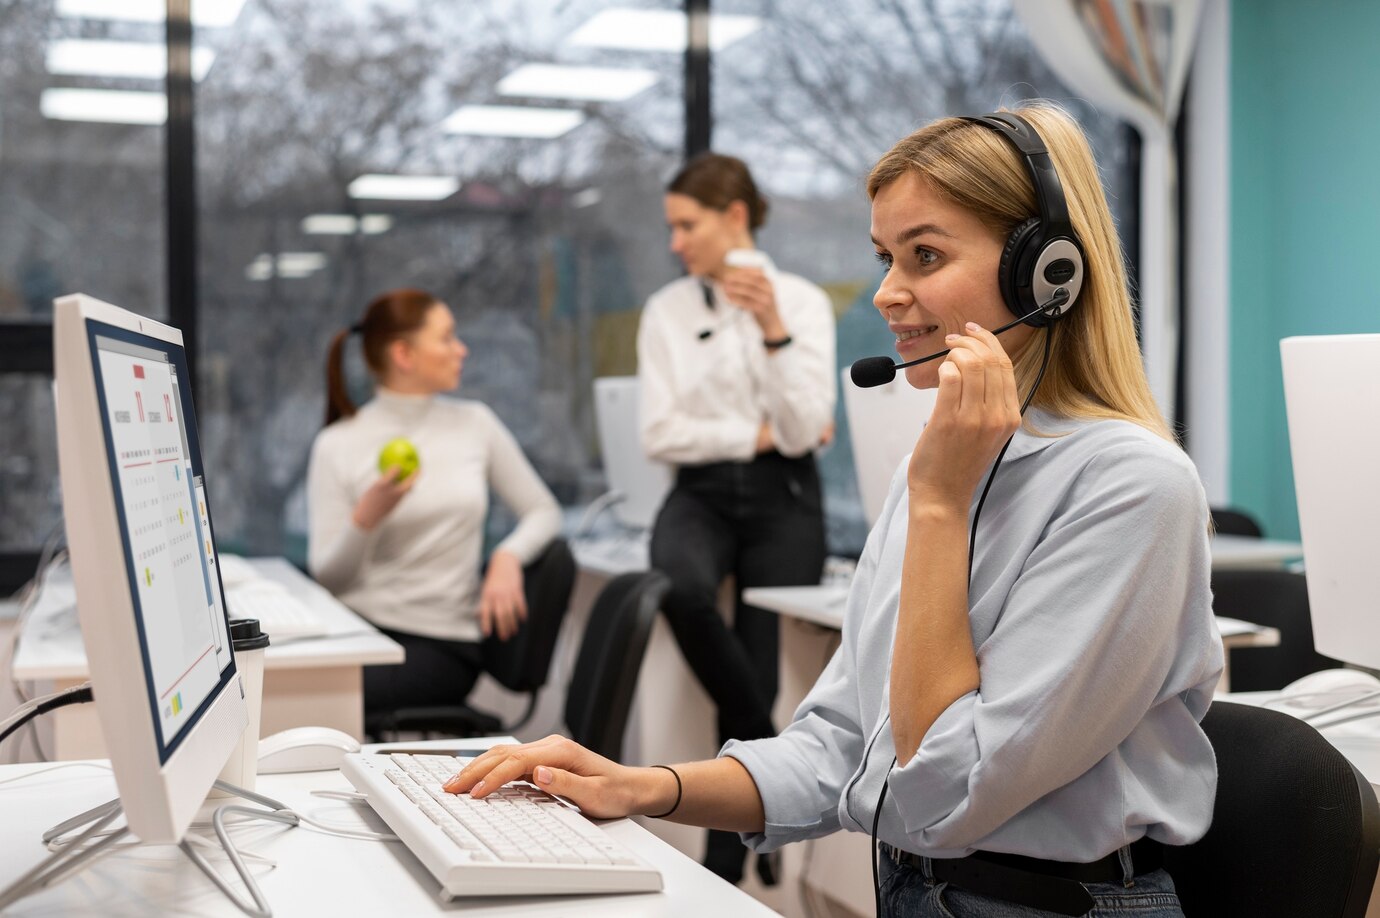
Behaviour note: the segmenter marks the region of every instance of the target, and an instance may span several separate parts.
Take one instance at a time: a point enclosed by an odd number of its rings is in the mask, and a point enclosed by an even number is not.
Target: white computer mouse
[[[360,752],[360,744],[350,735],[336,729],[325,727],[306,726],[288,729],[261,739],[259,744],[258,773],[263,774],[337,770],[346,754]]]
[[[1311,673],[1291,683],[1281,691],[1281,699],[1296,699],[1302,704],[1309,707],[1321,707],[1330,701],[1339,702],[1358,697],[1369,692],[1380,691],[1380,679],[1368,672],[1346,668],[1337,668]]]

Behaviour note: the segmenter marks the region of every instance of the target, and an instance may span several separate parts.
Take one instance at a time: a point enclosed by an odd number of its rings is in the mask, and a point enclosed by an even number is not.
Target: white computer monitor
[[[841,370],[841,383],[858,488],[868,527],[875,524],[884,505],[891,479],[903,458],[910,455],[933,410],[937,397],[937,389],[915,389],[900,372],[892,383],[871,388],[860,388],[852,383],[848,367]]]
[[[611,513],[625,526],[636,529],[650,529],[660,508],[675,481],[671,466],[648,458],[642,446],[640,431],[640,384],[637,376],[597,378],[594,382],[596,422],[604,467],[610,490],[623,495],[611,508]]]
[[[1380,564],[1376,563],[1380,539],[1380,441],[1380,334],[1285,338],[1280,342],[1288,429],[1315,647],[1319,653],[1367,668],[1380,668]]]
[[[178,842],[246,728],[247,710],[229,637],[182,336],[178,330],[84,295],[57,299],[54,318],[56,412],[63,507],[80,622],[99,719],[129,829],[148,843]]]

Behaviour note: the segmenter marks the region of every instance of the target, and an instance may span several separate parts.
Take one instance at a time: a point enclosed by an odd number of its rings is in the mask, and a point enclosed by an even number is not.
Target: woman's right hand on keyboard
[[[443,785],[447,792],[482,798],[513,780],[529,780],[548,792],[565,798],[577,805],[585,815],[594,818],[614,818],[637,814],[660,813],[670,808],[676,797],[675,778],[663,768],[628,768],[596,754],[565,737],[553,735],[529,744],[495,746],[479,756]]]
[[[420,474],[420,469],[402,480],[397,480],[402,471],[397,467],[391,467],[376,480],[361,496],[353,511],[353,522],[359,528],[365,531],[371,531],[389,514],[414,486]]]

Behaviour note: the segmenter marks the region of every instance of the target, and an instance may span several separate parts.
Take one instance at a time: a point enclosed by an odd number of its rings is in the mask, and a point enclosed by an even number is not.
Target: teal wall
[[[1291,0],[1233,0],[1231,23],[1231,262],[1230,345],[1231,501],[1260,518],[1269,537],[1298,538],[1298,526],[1284,406],[1278,340],[1291,335],[1380,332],[1380,67],[1380,4],[1371,0],[1328,0],[1307,4]],[[1380,423],[1374,416],[1360,423]]]

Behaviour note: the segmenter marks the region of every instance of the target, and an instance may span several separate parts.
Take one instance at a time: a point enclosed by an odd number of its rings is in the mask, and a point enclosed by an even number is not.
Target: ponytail
[[[327,358],[327,405],[325,423],[330,424],[340,419],[352,417],[358,409],[349,396],[344,371],[344,351],[347,340],[354,333],[360,333],[365,364],[376,379],[383,379],[388,369],[388,347],[392,342],[414,333],[424,325],[427,312],[440,302],[430,293],[412,288],[401,288],[384,293],[370,302],[361,321],[351,327],[338,331],[331,340]]]
[[[329,425],[342,418],[352,417],[357,412],[357,407],[350,398],[345,380],[344,367],[344,346],[352,332],[351,328],[339,330],[333,337],[328,350],[326,374],[327,384],[327,402],[325,424]]]

